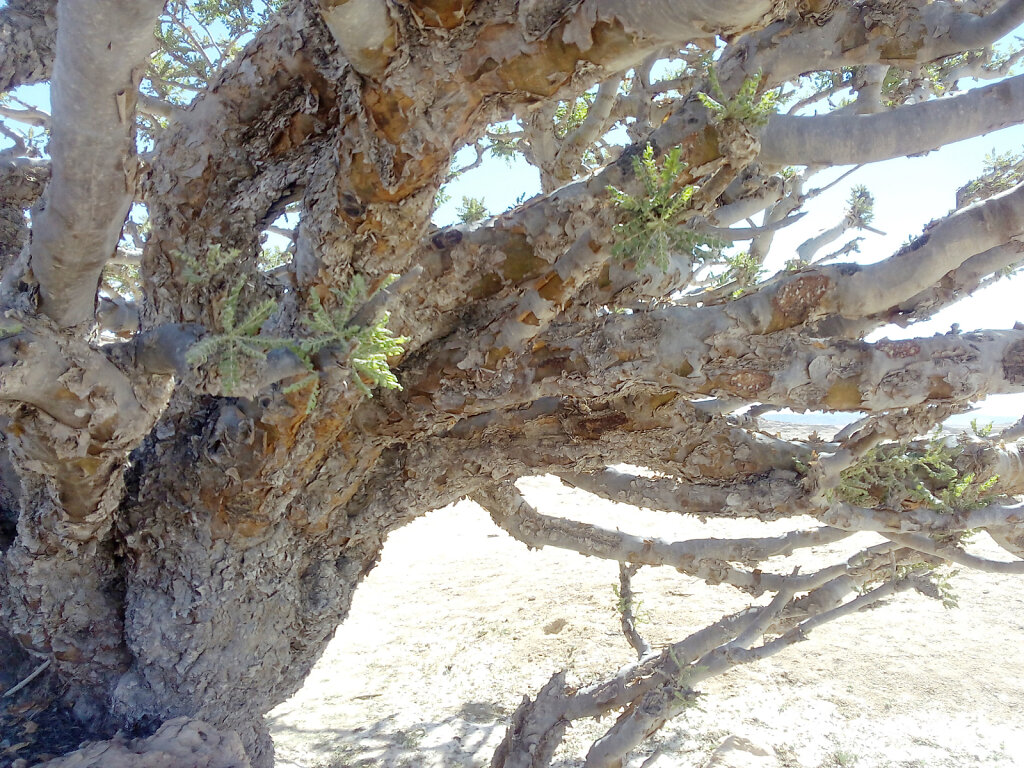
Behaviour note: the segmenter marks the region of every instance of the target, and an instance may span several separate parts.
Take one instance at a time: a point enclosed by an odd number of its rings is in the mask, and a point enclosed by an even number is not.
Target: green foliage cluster
[[[19,144],[24,147],[20,151],[27,157],[42,157],[46,155],[50,132],[47,127],[39,127],[28,125],[19,130],[15,130],[9,125],[5,125],[4,135],[15,142],[15,147]],[[0,106],[9,107],[16,111],[21,109],[36,110],[35,106],[9,92],[0,94]]]
[[[223,63],[234,57],[249,38],[270,16],[281,8],[284,0],[172,0],[167,5],[156,32],[160,46],[150,62],[148,87],[160,98],[180,103],[188,102],[195,92],[204,88]]]
[[[141,292],[141,274],[138,264],[122,264],[110,263],[104,266],[101,279],[101,286],[109,289],[123,297],[133,297]]]
[[[764,271],[761,262],[755,257],[751,256],[748,252],[744,251],[731,255],[723,255],[722,259],[728,268],[717,278],[717,285],[722,286],[735,282],[738,286],[737,294],[741,294],[743,290],[755,284]]]
[[[937,433],[929,440],[908,446],[897,443],[888,443],[872,449],[858,462],[841,473],[839,486],[832,492],[834,498],[862,507],[899,509],[904,505],[928,507],[939,512],[950,513],[979,508],[991,502],[993,497],[989,492],[998,480],[998,475],[979,481],[973,473],[963,473],[955,465],[955,460],[963,451],[959,445],[951,445]]]
[[[269,336],[260,332],[277,308],[277,302],[269,297],[248,309],[244,317],[239,320],[245,281],[241,277],[233,283],[218,313],[219,332],[207,334],[189,349],[186,358],[190,365],[198,366],[213,362],[227,393],[237,392],[243,380],[245,360],[261,360],[272,350],[285,348],[294,353],[305,365],[310,374],[283,389],[287,394],[310,387],[307,413],[315,408],[319,393],[319,378],[312,358],[327,347],[342,347],[352,372],[352,380],[361,393],[372,398],[372,388],[402,389],[388,363],[388,358],[400,354],[408,338],[394,336],[387,327],[389,313],[383,312],[365,326],[351,324],[355,311],[369,298],[365,279],[357,274],[344,292],[335,292],[337,308],[327,308],[316,293],[312,293],[306,312],[300,319],[309,335],[297,338]],[[215,245],[202,260],[180,256],[187,273],[201,279],[203,269],[218,271],[237,257],[237,251],[223,251]],[[398,277],[392,276],[380,287],[384,287]]]
[[[175,252],[175,258],[181,263],[183,276],[189,284],[206,284],[211,277],[220,273],[229,265],[237,261],[240,252],[236,249],[224,249],[217,244],[210,247],[202,258],[198,258],[182,252]]]
[[[22,324],[16,321],[0,320],[0,339],[4,339],[18,334],[25,328]]]
[[[217,368],[226,390],[233,393],[241,385],[243,358],[262,359],[270,349],[288,345],[286,340],[259,336],[259,330],[276,309],[277,301],[268,298],[251,309],[239,323],[238,316],[244,281],[240,279],[234,283],[223,304],[218,318],[221,326],[221,333],[209,334],[189,348],[186,358],[189,365],[200,365],[212,358],[216,361]]]
[[[855,185],[851,190],[850,195],[847,200],[847,218],[852,222],[853,226],[862,228],[870,225],[874,217],[874,198],[865,185]]]
[[[1019,153],[1013,152],[998,153],[994,150],[985,156],[982,174],[959,190],[957,194],[958,206],[987,198],[1005,191],[1024,180],[1024,152]]]
[[[510,164],[518,149],[519,140],[515,137],[510,137],[506,139],[500,137],[511,134],[511,127],[506,123],[502,123],[492,126],[488,130],[488,143],[485,148],[495,157],[501,158]]]
[[[465,224],[471,224],[486,218],[489,214],[485,204],[482,198],[476,198],[463,195],[462,202],[457,210],[457,215],[460,221]]]
[[[827,93],[852,84],[854,72],[853,67],[844,67],[838,70],[832,70],[818,71],[811,73],[808,77],[813,93],[825,95]]]
[[[643,610],[643,601],[638,600],[634,601],[622,596],[619,584],[613,583],[611,588],[616,599],[616,603],[614,609],[617,615],[624,615],[628,610],[632,612],[635,624],[646,623],[650,621],[650,614],[645,610]]]
[[[776,113],[779,102],[779,92],[769,91],[759,95],[758,93],[762,77],[762,72],[745,79],[734,98],[727,98],[721,87],[714,67],[709,65],[708,74],[711,93],[698,93],[697,97],[712,113],[716,122],[734,121],[753,126],[764,125],[771,116]]]
[[[434,209],[438,208],[448,202],[452,198],[446,186],[441,186],[435,194],[433,205]]]
[[[257,263],[258,269],[263,272],[269,272],[287,264],[292,260],[292,253],[289,248],[273,245],[263,244],[261,248]]]
[[[560,101],[556,108],[555,115],[554,134],[559,139],[563,138],[582,124],[586,118],[595,98],[593,93],[587,92],[570,101]]]
[[[332,310],[325,307],[315,292],[311,295],[308,314],[301,320],[311,336],[294,340],[291,345],[312,370],[312,356],[327,347],[336,346],[348,347],[347,360],[353,371],[353,381],[364,395],[372,397],[371,388],[402,389],[388,363],[388,358],[400,354],[408,338],[395,337],[386,326],[391,315],[383,311],[375,321],[363,328],[349,323],[356,310],[368,297],[365,279],[357,274],[344,292],[336,292],[337,308]],[[398,275],[392,275],[381,288],[397,279]]]
[[[692,261],[702,261],[715,257],[723,245],[720,241],[702,235],[679,225],[689,208],[695,187],[678,182],[687,165],[681,160],[679,148],[674,148],[664,159],[662,166],[658,167],[652,147],[647,145],[641,156],[632,158],[634,171],[643,184],[644,195],[637,197],[613,187],[607,188],[620,214],[621,221],[612,228],[616,241],[612,249],[612,254],[621,260],[635,263],[638,269],[652,262],[664,270],[668,268],[670,254],[687,253]]]

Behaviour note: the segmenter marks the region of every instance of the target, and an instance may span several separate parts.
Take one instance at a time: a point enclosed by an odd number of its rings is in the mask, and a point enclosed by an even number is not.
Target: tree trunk
[[[92,323],[96,280],[114,250],[136,181],[132,111],[139,72],[100,45],[106,79],[88,77],[89,57],[58,62],[55,97],[82,92],[81,118],[101,140],[53,143],[53,190],[33,220],[33,240],[5,276],[0,344],[0,621],[0,650],[13,639],[34,657],[51,659],[66,701],[97,735],[123,728],[151,741],[113,743],[62,765],[122,759],[133,749],[161,751],[164,737],[203,739],[204,727],[237,734],[254,767],[272,767],[274,751],[262,716],[297,690],[349,611],[354,591],[377,561],[387,533],[432,509],[474,493],[506,529],[532,546],[553,544],[624,562],[666,564],[759,593],[825,583],[743,569],[791,544],[747,539],[738,552],[713,541],[689,548],[539,515],[511,485],[517,477],[551,471],[607,497],[688,513],[763,517],[813,512],[836,529],[797,537],[804,545],[864,527],[899,532],[898,519],[821,499],[838,477],[814,451],[746,430],[715,411],[743,404],[878,411],[880,424],[935,420],[974,396],[1024,390],[1024,331],[869,344],[857,339],[895,313],[942,303],[927,294],[977,255],[986,275],[1019,263],[1015,242],[1024,228],[1021,188],[945,218],[898,260],[788,272],[735,300],[649,304],[685,288],[694,270],[686,253],[668,270],[635,271],[610,257],[621,213],[609,200],[609,187],[640,195],[636,157],[680,146],[685,167],[671,185],[699,184],[706,211],[757,153],[777,164],[798,163],[809,149],[827,153],[847,119],[780,118],[778,132],[726,129],[697,97],[678,100],[617,162],[573,183],[583,151],[612,113],[619,80],[602,88],[601,105],[561,144],[535,145],[547,194],[477,228],[430,229],[429,214],[453,152],[516,110],[550,124],[554,104],[670,45],[709,35],[766,35],[763,55],[777,66],[771,88],[810,68],[833,43],[851,66],[895,57],[861,43],[860,16],[805,21],[813,46],[771,21],[791,3],[574,2],[402,3],[295,0],[160,135],[143,181],[152,229],[141,262],[141,330],[130,342],[97,346],[77,337]],[[498,757],[517,765],[535,730],[544,730],[540,763],[555,750],[568,720],[630,705],[634,683],[660,704],[645,715],[635,705],[603,753],[609,763],[678,704],[654,678],[637,674],[609,697],[572,705],[560,676],[517,712],[514,738]],[[344,331],[368,325],[382,308],[393,309],[389,329],[409,338],[400,371],[404,390],[368,398]],[[1011,82],[914,111],[936,125],[965,103],[980,117],[964,130],[977,133],[1016,119],[1022,85]],[[0,205],[0,267],[15,259],[26,233],[20,210],[38,196],[45,172],[34,166],[1,169],[11,205]],[[334,306],[359,275],[375,289],[396,272],[403,280],[370,300],[330,341],[308,353],[310,307]],[[195,343],[226,337],[253,306],[272,303],[247,338],[273,341],[229,368],[188,356]],[[294,260],[282,278],[257,265],[261,234],[293,202],[302,205]],[[870,159],[927,149],[956,137],[939,128],[924,136],[893,129],[895,118],[861,116],[845,138],[852,160],[872,129],[900,135],[899,147],[877,143]],[[735,632],[748,648],[778,613],[723,619],[685,663],[696,663]],[[51,15],[14,5],[17,39],[50,46]],[[756,44],[721,63],[721,82],[737,93],[762,55]],[[916,23],[897,53],[901,61],[942,55]],[[2,78],[26,83],[50,70],[24,52]],[[611,460],[644,465],[664,476],[642,479],[607,469]],[[131,48],[142,58],[153,21],[141,13]],[[93,150],[101,175],[76,163]],[[1007,547],[1021,549],[1017,528],[1005,527]],[[124,0],[98,0],[115,19]],[[72,222],[62,209],[99,212]],[[236,754],[230,733],[216,744]],[[995,97],[1005,111],[979,109]]]

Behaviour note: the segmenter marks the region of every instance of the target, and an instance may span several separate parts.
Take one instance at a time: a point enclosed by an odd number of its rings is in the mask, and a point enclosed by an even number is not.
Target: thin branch
[[[577,127],[565,136],[558,148],[555,161],[566,169],[574,168],[584,150],[609,129],[610,116],[615,105],[623,79],[622,74],[617,74],[602,82],[585,118]]]
[[[847,537],[848,533],[831,528],[797,531],[778,537],[734,539],[698,539],[670,543],[653,537],[642,537],[593,525],[540,514],[530,506],[509,482],[477,493],[474,497],[491,515],[496,524],[515,538],[531,547],[553,546],[601,558],[644,565],[669,565],[680,571],[713,583],[727,583],[755,594],[781,589],[785,583],[795,583],[803,590],[812,589],[837,575],[830,568],[804,577],[785,577],[770,573],[746,571],[732,567],[728,562],[759,563],[773,556],[791,554],[794,550],[834,542]]]
[[[756,483],[742,483],[723,485],[688,483],[669,477],[646,477],[611,468],[595,474],[581,474],[559,473],[560,479],[568,485],[609,500],[634,506],[706,517],[742,518],[755,516],[761,520],[771,520],[804,514],[803,492],[796,480],[796,473],[774,472]]]
[[[401,296],[409,291],[417,281],[421,279],[425,270],[418,264],[389,286],[382,288],[349,319],[347,325],[354,327],[365,327],[372,323],[385,312],[388,311],[388,307]]]
[[[20,682],[1,695],[0,698],[7,698],[12,696],[27,686],[47,669],[48,669],[51,663],[51,659],[46,659],[25,678]]]
[[[28,125],[45,128],[49,127],[51,119],[50,115],[36,108],[28,107],[20,109],[16,109],[2,104],[0,104],[0,116]]]
[[[170,119],[181,110],[179,107],[157,98],[144,93],[140,93],[138,99],[138,108],[143,112],[152,116]]]
[[[807,633],[824,624],[876,603],[912,586],[913,580],[886,583],[834,609],[825,611],[804,621],[781,637],[747,651],[734,640],[712,649],[695,661],[684,666],[673,662],[674,648],[667,649],[657,670],[651,677],[660,679],[658,686],[651,686],[628,707],[606,734],[596,741],[588,753],[585,765],[589,768],[610,768],[620,764],[624,755],[692,703],[696,685],[720,674],[735,666],[765,659],[806,638]],[[744,640],[761,628],[762,622],[777,616],[791,595],[782,592],[781,597],[757,612],[752,625],[748,622],[741,632]]]
[[[214,62],[205,51],[205,47],[202,44],[196,37],[191,27],[182,19],[172,15],[171,19],[173,23],[185,36],[192,43],[192,49],[201,55],[209,68],[213,68]]]
[[[735,242],[748,241],[769,233],[774,233],[795,223],[805,216],[807,212],[802,212],[759,227],[741,228],[716,227],[706,223],[702,216],[687,222],[687,227],[707,236],[727,242]]]
[[[904,534],[910,532],[923,532],[933,534],[961,532],[977,528],[999,528],[1024,524],[1024,502],[1012,505],[992,504],[978,509],[949,514],[925,508],[901,510],[869,509],[837,501],[824,511],[812,514],[826,524],[851,531],[872,531],[884,534]]]
[[[619,587],[618,596],[619,600],[618,609],[622,631],[627,640],[641,659],[651,652],[651,647],[649,643],[639,632],[636,627],[637,617],[631,579],[637,572],[641,566],[637,564],[628,564],[619,562]]]
[[[817,187],[810,190],[804,195],[803,200],[812,199],[822,194],[835,186],[865,166],[862,164],[857,164],[842,173],[835,179],[821,187]]]
[[[724,646],[727,652],[737,650],[748,650],[761,639],[792,599],[797,590],[797,583],[795,578],[799,573],[799,566],[792,571],[790,578],[786,580],[773,599],[763,608],[734,640]]]
[[[885,537],[903,546],[967,567],[984,572],[1006,574],[1024,574],[1024,560],[1019,559],[1014,561],[998,561],[973,555],[956,546],[942,546],[926,535],[883,533]]]

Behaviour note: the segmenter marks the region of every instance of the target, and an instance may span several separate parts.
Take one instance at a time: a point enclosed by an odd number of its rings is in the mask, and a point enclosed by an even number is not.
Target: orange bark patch
[[[316,131],[316,122],[313,116],[303,113],[297,113],[292,116],[286,129],[282,131],[274,141],[271,154],[278,155],[299,146],[311,135]]]
[[[407,115],[415,103],[410,97],[400,90],[385,89],[381,90],[365,89],[363,96],[363,102],[373,119],[376,126],[387,139],[397,145],[409,130],[409,122]]]
[[[553,354],[548,350],[541,354],[535,354],[533,363],[534,373],[534,382],[568,373],[580,372],[581,369],[571,356],[563,354]]]
[[[600,63],[614,58],[631,49],[634,40],[621,26],[600,22],[590,30],[594,45],[584,53],[574,44],[568,44],[563,41],[560,28],[555,28],[546,39],[534,42],[526,42],[519,27],[514,24],[495,25],[484,30],[478,35],[477,43],[464,60],[459,72],[467,81],[476,83],[481,90],[488,93],[519,91],[546,98],[552,95],[568,82],[580,61]]]
[[[930,389],[927,397],[937,399],[946,399],[952,397],[953,393],[953,387],[946,379],[940,376],[933,376],[929,378]]]
[[[649,402],[650,407],[652,410],[656,410],[661,407],[673,401],[678,397],[678,393],[674,392],[667,392],[659,395],[652,396]]]
[[[505,278],[513,282],[538,275],[542,269],[548,266],[548,262],[537,256],[534,249],[525,234],[514,232],[509,234],[506,241],[499,247],[506,257],[502,265],[502,273]]]
[[[857,381],[853,379],[840,379],[833,384],[828,391],[823,401],[826,408],[833,410],[841,410],[854,409],[860,406],[863,401]]]
[[[565,284],[557,274],[552,274],[543,279],[537,287],[538,292],[541,297],[548,301],[557,303],[563,296],[563,289]]]
[[[480,299],[492,296],[499,292],[504,284],[502,278],[497,274],[492,272],[483,275],[479,281],[470,289],[469,294],[472,299]]]
[[[699,132],[688,134],[681,145],[682,155],[690,168],[695,168],[710,162],[720,157],[721,153],[719,146],[719,136],[716,128],[709,125]],[[680,178],[680,182],[685,183],[692,181],[692,176],[685,172]]]
[[[768,332],[776,331],[795,326],[805,321],[824,295],[830,286],[830,280],[821,274],[808,274],[796,278],[782,286],[772,300],[773,312]]]
[[[509,353],[509,348],[504,346],[490,349],[485,358],[485,366],[489,369],[494,369]]]
[[[568,425],[568,430],[573,437],[590,440],[598,439],[604,433],[618,428],[628,423],[629,419],[625,414],[617,411],[612,411],[607,413],[581,418]]]

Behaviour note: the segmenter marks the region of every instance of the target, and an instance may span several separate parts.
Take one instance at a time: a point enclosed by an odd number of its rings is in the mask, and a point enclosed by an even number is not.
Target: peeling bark
[[[676,146],[687,166],[671,183],[696,187],[682,226],[767,246],[776,228],[791,221],[804,197],[802,182],[772,174],[775,164],[874,160],[926,149],[1021,121],[1019,77],[952,98],[869,114],[770,119],[764,131],[708,110],[696,93],[711,88],[704,68],[661,88],[644,81],[661,52],[682,50],[696,63],[715,35],[729,40],[715,67],[726,101],[760,68],[765,89],[817,68],[868,65],[875,80],[888,64],[917,64],[993,40],[1020,20],[1020,2],[1006,2],[984,17],[944,3],[639,2],[294,0],[272,19],[189,107],[171,112],[140,180],[151,221],[141,260],[140,324],[108,322],[117,298],[100,304],[100,328],[118,327],[124,340],[90,339],[99,273],[114,254],[128,206],[137,199],[133,112],[158,2],[62,1],[51,86],[55,104],[49,187],[32,217],[31,248],[6,270],[0,331],[0,624],[22,647],[51,662],[68,701],[99,733],[125,727],[154,737],[94,744],[54,765],[172,764],[181,745],[201,745],[207,764],[272,766],[274,752],[262,716],[297,689],[327,644],[392,529],[468,494],[481,500],[502,527],[529,546],[556,546],[621,562],[625,581],[641,565],[663,565],[753,594],[775,593],[770,604],[727,616],[656,654],[623,622],[639,661],[588,688],[569,690],[559,674],[517,710],[494,766],[545,766],[571,720],[619,712],[586,765],[612,765],[687,703],[698,682],[791,645],[816,627],[907,588],[930,589],[922,574],[893,580],[894,568],[955,562],[985,570],[1019,573],[1020,560],[993,566],[953,541],[962,531],[980,526],[1019,559],[1024,470],[1018,445],[969,444],[955,457],[958,477],[999,475],[997,498],[970,509],[859,507],[831,496],[846,471],[882,441],[921,433],[986,394],[1024,391],[1024,332],[1020,328],[866,344],[863,334],[891,320],[918,320],[1021,262],[1021,186],[939,219],[918,241],[875,265],[833,264],[785,272],[733,298],[731,289],[702,295],[690,254],[672,253],[669,270],[637,269],[612,255],[624,214],[607,190],[648,194],[633,162],[649,145],[657,164]],[[569,521],[528,506],[513,486],[518,477],[548,472],[602,498],[703,517],[773,520],[809,513],[824,525],[778,537],[671,542]],[[454,153],[512,114],[519,117],[546,191],[510,211],[472,226],[431,228],[429,213]],[[10,2],[0,13],[8,87],[47,75],[46,8]],[[784,441],[759,432],[755,416],[724,416],[743,405],[868,412],[865,422],[831,440]],[[362,395],[352,331],[372,326],[387,309],[391,331],[409,337],[404,354],[389,361],[404,389]],[[19,158],[4,177],[2,259],[13,262],[46,172]],[[876,531],[886,538],[849,559],[806,574],[761,566],[855,531]],[[261,233],[294,204],[300,208],[294,260],[268,274],[257,264]],[[192,345],[228,336],[260,302],[271,302],[246,334],[234,388],[214,358],[197,364]],[[392,272],[404,276],[389,289],[357,303],[331,340],[314,344],[316,305],[335,312],[357,275],[377,289]],[[633,106],[632,141],[617,159],[583,178],[582,153]],[[550,133],[556,103],[599,86],[589,113],[559,138]],[[609,469],[620,461],[647,467],[656,478]],[[763,210],[762,227],[728,228]]]
[[[16,87],[44,81],[50,78],[56,47],[56,20],[57,0],[9,0],[0,12],[0,83],[0,91],[5,92]]]
[[[28,229],[25,211],[33,206],[42,194],[49,175],[49,169],[46,164],[40,163],[11,161],[0,168],[0,275],[4,272],[18,256],[28,237]]]

